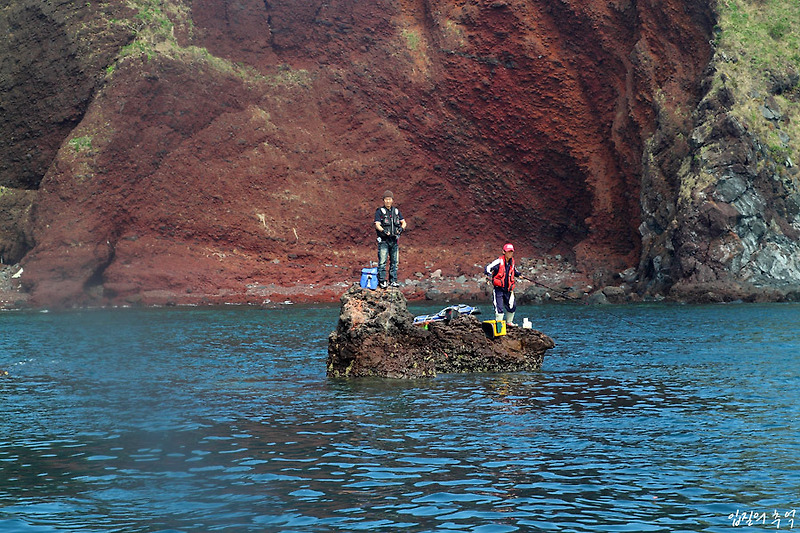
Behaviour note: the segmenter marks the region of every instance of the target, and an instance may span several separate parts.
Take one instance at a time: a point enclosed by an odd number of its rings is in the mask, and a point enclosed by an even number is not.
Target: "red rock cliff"
[[[320,284],[354,279],[354,272],[375,255],[371,220],[383,190],[390,187],[410,226],[404,238],[401,278],[429,266],[451,275],[476,273],[510,239],[529,258],[558,254],[586,278],[601,282],[640,261],[640,188],[644,143],[656,127],[655,105],[691,108],[700,100],[698,82],[708,62],[712,12],[705,1],[424,0],[356,2],[196,0],[192,2],[166,2],[159,12],[169,31],[145,33],[144,17],[106,6],[104,12],[31,1],[13,5],[20,31],[42,47],[55,34],[73,42],[59,53],[75,61],[75,69],[41,68],[48,83],[20,75],[2,86],[4,96],[13,90],[23,104],[32,87],[47,91],[55,105],[9,109],[3,136],[27,137],[25,142],[1,145],[4,155],[17,154],[2,167],[4,184],[39,190],[32,210],[22,279],[34,302],[44,305],[134,300],[144,294],[204,294],[214,301],[247,299],[253,287]],[[109,23],[81,36],[67,30],[76,16]]]

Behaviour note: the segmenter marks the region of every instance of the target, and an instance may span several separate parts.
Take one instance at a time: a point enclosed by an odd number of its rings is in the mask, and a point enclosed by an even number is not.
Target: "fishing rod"
[[[579,301],[583,303],[582,299],[571,295],[564,290],[558,289],[544,284],[532,279],[525,277],[522,278],[544,288],[560,294],[564,298],[570,300]],[[653,334],[655,330],[645,325],[634,322],[609,311],[606,309],[605,311],[619,320],[642,329],[647,330]]]
[[[532,279],[526,277],[522,277],[522,278],[535,284],[539,286],[560,294],[563,298],[578,301],[582,301],[581,298],[576,297],[572,296],[564,290],[555,288],[544,284]]]

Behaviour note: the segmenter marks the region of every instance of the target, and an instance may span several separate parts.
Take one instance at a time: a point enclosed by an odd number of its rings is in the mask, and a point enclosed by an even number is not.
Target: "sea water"
[[[416,381],[327,379],[327,336],[336,326],[338,307],[96,310],[60,313],[14,312],[0,314],[0,377],[0,532],[227,532],[422,531],[493,533],[520,531],[603,532],[800,530],[800,325],[800,305],[739,305],[705,306],[653,305],[609,306],[552,305],[520,308],[517,314],[556,340],[539,373],[445,375]],[[412,312],[434,312],[438,307],[425,305]]]

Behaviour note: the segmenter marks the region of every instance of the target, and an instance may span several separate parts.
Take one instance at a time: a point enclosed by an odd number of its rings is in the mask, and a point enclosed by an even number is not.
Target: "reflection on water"
[[[787,305],[743,306],[530,307],[519,310],[556,341],[540,372],[496,375],[444,375],[420,381],[330,380],[325,377],[327,336],[335,326],[338,308],[117,310],[58,314],[14,313],[0,315],[0,367],[11,374],[0,380],[0,531],[478,531],[730,531],[733,512],[787,512],[800,506],[798,369],[800,307]]]

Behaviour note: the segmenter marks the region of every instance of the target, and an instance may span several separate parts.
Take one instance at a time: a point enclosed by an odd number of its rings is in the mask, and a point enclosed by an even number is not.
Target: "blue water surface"
[[[338,307],[323,307],[94,310],[62,313],[16,312],[0,314],[0,386],[0,532],[285,532],[368,531],[505,533],[517,531],[632,532],[800,530],[800,445],[800,304],[703,306],[655,305],[607,306],[554,305],[522,308],[518,311],[556,341],[539,373],[448,375],[413,381],[326,379],[327,336],[336,326]],[[417,306],[414,313],[437,311],[439,307]]]

